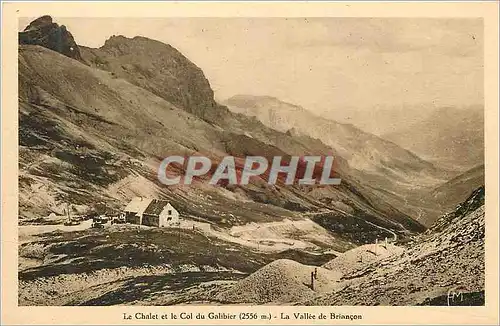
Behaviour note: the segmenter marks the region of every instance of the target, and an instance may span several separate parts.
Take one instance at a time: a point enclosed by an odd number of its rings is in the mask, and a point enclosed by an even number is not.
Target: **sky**
[[[203,70],[213,89],[217,100],[223,100],[237,94],[268,95],[299,105],[319,114],[350,108],[368,110],[375,107],[398,108],[405,106],[432,105],[436,107],[479,105],[483,103],[483,24],[481,19],[459,18],[449,19],[431,18],[224,18],[82,18],[53,17],[54,21],[67,27],[79,45],[99,48],[111,35],[143,36],[161,41],[175,47]],[[25,18],[19,21],[21,30],[34,18]]]

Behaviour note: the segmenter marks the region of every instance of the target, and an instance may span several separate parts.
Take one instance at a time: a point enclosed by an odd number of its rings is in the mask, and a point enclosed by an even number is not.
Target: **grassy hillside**
[[[96,204],[105,204],[112,212],[118,212],[132,196],[159,197],[172,200],[184,215],[224,225],[231,225],[253,221],[269,221],[297,215],[302,211],[323,208],[333,209],[342,202],[350,208],[342,215],[362,211],[376,219],[409,219],[392,207],[363,192],[360,182],[345,174],[349,167],[339,158],[339,174],[345,182],[339,187],[325,187],[321,188],[296,186],[268,186],[258,178],[247,186],[224,187],[210,187],[201,179],[190,187],[178,186],[165,187],[157,181],[157,169],[162,159],[169,155],[187,155],[198,153],[218,159],[228,154],[237,156],[248,155],[272,156],[277,154],[296,155],[329,153],[331,149],[320,142],[304,137],[295,137],[269,129],[256,122],[247,126],[245,117],[227,117],[234,121],[227,130],[213,124],[109,72],[93,68],[43,47],[20,46],[19,66],[20,110],[20,217],[36,218],[53,212],[62,214],[67,202],[72,203],[76,213],[85,213],[95,208]],[[407,227],[412,228],[411,223],[402,223]],[[240,205],[245,201],[245,209]]]

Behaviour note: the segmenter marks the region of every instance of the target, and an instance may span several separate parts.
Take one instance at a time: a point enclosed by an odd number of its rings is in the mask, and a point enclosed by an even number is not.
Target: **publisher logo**
[[[449,289],[447,295],[447,302],[448,306],[453,306],[460,305],[463,303],[464,299],[464,294],[468,292],[466,290],[465,288],[461,286],[457,286]]]

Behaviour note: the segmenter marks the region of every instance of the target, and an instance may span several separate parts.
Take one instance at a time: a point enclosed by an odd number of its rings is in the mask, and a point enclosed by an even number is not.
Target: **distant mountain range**
[[[376,174],[391,178],[391,174],[401,176],[399,182],[403,183],[414,178],[430,177],[428,182],[432,184],[444,179],[442,172],[429,163],[409,151],[379,137],[361,130],[349,124],[344,124],[318,116],[299,106],[281,101],[277,98],[266,96],[237,95],[224,102],[232,111],[255,117],[265,125],[276,130],[294,135],[304,135],[318,139],[327,145],[332,147],[337,153],[348,161],[351,168]]]
[[[243,95],[233,97],[226,102],[227,107],[216,102],[211,87],[202,70],[170,45],[142,37],[113,36],[97,49],[79,46],[66,28],[55,23],[47,15],[34,21],[19,36],[20,216],[29,218],[54,212],[61,213],[68,201],[80,213],[95,209],[98,204],[117,211],[134,195],[170,199],[187,215],[219,223],[230,225],[261,219],[272,220],[293,216],[308,210],[329,209],[343,215],[359,214],[378,223],[400,230],[422,230],[422,224],[428,225],[443,212],[440,203],[422,202],[423,195],[458,175],[433,164],[394,143],[349,125],[318,117],[303,108],[274,98]],[[276,156],[305,155],[336,155],[336,174],[343,179],[339,187],[269,186],[259,179],[246,186],[209,187],[202,182],[191,188],[161,186],[156,177],[158,164],[166,155],[185,155],[202,153],[218,160],[227,155],[242,157],[248,155]],[[213,199],[207,203],[199,198],[209,195]],[[241,201],[248,203],[241,210]]]
[[[444,212],[439,204],[433,201],[421,201],[431,190],[463,171],[463,165],[444,164],[442,160],[426,160],[399,145],[406,137],[401,136],[403,140],[387,136],[390,141],[366,132],[350,124],[342,123],[316,115],[300,106],[284,102],[276,98],[268,96],[235,95],[224,102],[232,111],[256,118],[268,127],[294,135],[302,135],[318,139],[330,146],[341,156],[347,160],[352,174],[357,176],[366,186],[371,188],[377,195],[409,215],[417,218],[427,224],[431,223],[438,216]],[[482,127],[464,129],[458,118],[448,123],[448,129],[441,133],[435,124],[428,124],[428,135],[424,131],[420,137],[407,135],[408,139],[427,139],[428,148],[433,148],[435,155],[446,157],[450,147],[455,149],[454,155],[459,152],[464,153],[464,159],[460,163],[483,162],[483,158],[474,153],[483,151],[482,138]],[[475,141],[473,146],[463,141],[454,141],[459,135],[468,136]],[[465,198],[451,195],[451,208]],[[477,111],[468,111],[470,116],[477,117]],[[422,126],[414,129],[416,134],[419,130],[427,130]],[[481,122],[472,118],[475,127]],[[436,134],[444,134],[438,141]],[[475,150],[465,154],[471,146]],[[449,156],[447,162],[453,162]],[[452,142],[447,146],[447,142]]]
[[[484,111],[483,107],[477,106],[463,109],[449,108],[441,108],[432,111],[429,116],[422,120],[393,132],[381,136],[415,153],[425,159],[447,168],[462,171],[473,168],[476,166],[484,163]]]

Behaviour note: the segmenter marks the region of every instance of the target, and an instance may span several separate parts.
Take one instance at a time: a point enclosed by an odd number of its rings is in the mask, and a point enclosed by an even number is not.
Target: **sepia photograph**
[[[205,12],[201,3],[125,5],[118,14],[112,14],[113,6],[49,3],[45,6],[9,4],[10,17],[2,29],[2,56],[2,311],[12,305],[11,324],[138,324],[275,323],[399,323],[418,324],[427,321],[498,323],[498,91],[491,87],[498,84],[498,50],[490,48],[498,39],[498,15],[486,15],[484,6],[449,5],[450,12],[441,16],[429,5],[411,14],[412,4],[402,4],[391,14],[378,4],[326,5],[301,3],[287,11],[283,4],[266,5],[220,4],[221,11]]]
[[[19,304],[50,306],[220,304],[335,305],[484,305],[484,193],[483,19],[369,18],[60,18],[46,15],[19,20]],[[320,183],[323,171],[337,183]],[[313,182],[304,182],[309,163]]]

